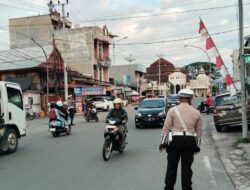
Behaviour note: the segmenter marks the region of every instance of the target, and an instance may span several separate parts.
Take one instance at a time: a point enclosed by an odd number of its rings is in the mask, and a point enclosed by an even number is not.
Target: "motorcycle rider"
[[[95,106],[91,100],[89,100],[88,102],[87,100],[86,107],[86,113],[89,117],[91,115],[93,110],[95,107]]]
[[[67,121],[68,117],[68,113],[67,111],[63,106],[63,102],[61,101],[57,101],[56,104],[55,108],[57,109],[59,114],[59,118],[58,119],[62,122],[63,126],[64,128],[64,126],[68,126],[68,122]]]
[[[206,103],[206,113],[209,114],[212,104],[213,106],[213,101],[210,95],[208,93]]]
[[[106,118],[106,122],[108,123],[109,119],[113,118],[117,118],[121,119],[122,123],[122,124],[118,126],[119,136],[120,134],[121,139],[120,143],[122,144],[120,145],[124,145],[125,137],[125,133],[127,129],[126,123],[128,120],[127,112],[123,109],[122,104],[123,106],[123,102],[120,98],[116,98],[113,102],[114,106],[114,110],[113,108],[109,113]]]

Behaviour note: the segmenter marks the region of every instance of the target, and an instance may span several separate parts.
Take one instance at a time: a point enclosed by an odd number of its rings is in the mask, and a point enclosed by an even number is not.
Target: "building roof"
[[[31,47],[33,48],[14,49],[4,50],[0,51],[0,72],[2,71],[13,70],[24,69],[38,67],[41,63],[46,62],[46,59],[44,54],[41,48],[39,47]],[[47,46],[43,46],[44,50],[47,55],[48,58],[53,51],[53,47],[54,46],[51,45]]]
[[[167,66],[168,65],[173,67],[174,68],[175,68],[173,64],[167,60],[163,58],[160,58],[160,62],[161,66]],[[158,59],[149,66],[159,66],[159,59]]]

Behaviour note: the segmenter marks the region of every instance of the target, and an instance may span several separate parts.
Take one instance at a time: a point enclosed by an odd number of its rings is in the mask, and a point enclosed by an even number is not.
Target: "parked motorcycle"
[[[199,110],[201,114],[202,113],[207,113],[208,114],[213,113],[214,107],[213,106],[209,106],[207,109],[207,106],[205,104],[201,103],[202,104],[198,105],[197,110]]]
[[[35,115],[31,108],[27,108],[25,109],[26,113],[26,120],[33,120],[35,117]]]
[[[49,124],[49,130],[51,133],[53,137],[57,137],[62,133],[67,133],[65,134],[70,135],[71,133],[71,125],[69,125],[70,121],[70,119],[68,116],[68,125],[63,127],[62,124],[62,122],[57,120],[52,120]]]
[[[112,118],[108,120],[108,125],[107,125],[105,130],[104,135],[105,140],[103,145],[102,154],[104,161],[108,161],[110,158],[112,151],[117,151],[121,154],[124,150],[126,146],[125,140],[126,140],[127,133],[127,129],[123,129],[125,130],[125,139],[123,139],[124,144],[122,146],[120,137],[121,138],[119,134],[118,127],[116,127],[122,124],[122,123],[121,119],[118,119]]]
[[[97,114],[97,109],[95,108],[91,108],[93,109],[89,108],[85,113],[84,115],[87,122],[91,121],[92,120],[96,121],[97,123],[99,120]]]

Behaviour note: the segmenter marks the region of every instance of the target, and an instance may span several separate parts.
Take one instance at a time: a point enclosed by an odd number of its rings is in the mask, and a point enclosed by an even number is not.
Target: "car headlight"
[[[163,111],[159,113],[158,116],[165,116],[165,111]]]
[[[137,112],[136,116],[141,117],[143,115],[139,112]]]

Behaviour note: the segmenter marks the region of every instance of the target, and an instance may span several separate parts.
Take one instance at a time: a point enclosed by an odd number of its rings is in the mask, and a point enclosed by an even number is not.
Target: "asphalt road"
[[[164,176],[167,163],[166,158],[166,153],[158,153],[158,146],[160,138],[161,129],[135,129],[134,124],[134,111],[132,107],[127,108],[129,115],[129,134],[127,140],[129,144],[123,154],[113,153],[110,161],[106,162],[102,160],[101,152],[103,143],[103,134],[105,126],[104,119],[107,113],[99,113],[100,123],[91,122],[87,124],[82,117],[77,117],[76,122],[76,126],[73,127],[71,136],[62,136],[55,138],[49,133],[46,120],[35,120],[28,123],[28,132],[27,137],[21,139],[18,151],[14,154],[8,155],[0,155],[0,189],[3,190],[92,190],[158,190],[163,189]],[[194,190],[209,190],[213,189],[226,190],[233,190],[234,188],[225,171],[218,157],[208,131],[207,122],[212,119],[204,114],[203,119],[205,129],[201,153],[195,157],[193,183]],[[176,186],[177,190],[181,190],[179,174]]]

